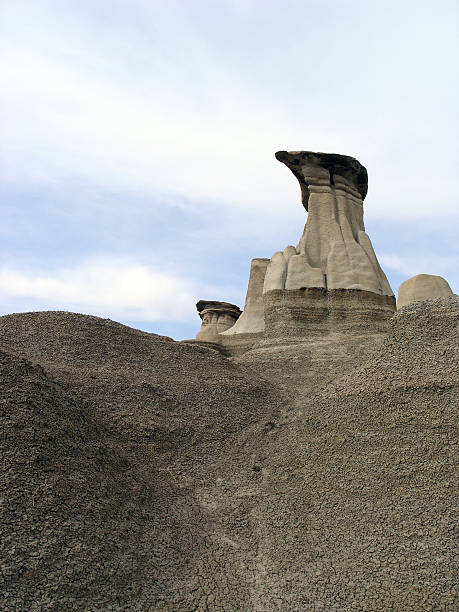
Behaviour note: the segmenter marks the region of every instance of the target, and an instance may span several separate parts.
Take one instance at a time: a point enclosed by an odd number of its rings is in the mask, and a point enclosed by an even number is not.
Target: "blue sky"
[[[198,299],[219,299],[243,305],[251,257],[268,257],[300,238],[305,218],[295,177],[273,157],[276,150],[315,150],[353,155],[369,169],[369,192],[365,202],[365,226],[395,292],[402,281],[417,273],[441,274],[459,293],[458,121],[459,11],[458,2],[318,0],[243,0],[186,0],[162,2],[154,0],[1,0],[2,97],[0,314],[33,310],[57,309],[95,314],[179,339],[194,337],[200,324],[194,305]]]

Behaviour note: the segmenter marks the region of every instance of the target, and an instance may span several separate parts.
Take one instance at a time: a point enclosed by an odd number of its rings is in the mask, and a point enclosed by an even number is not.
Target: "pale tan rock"
[[[311,287],[325,288],[325,281],[324,276],[320,268],[312,268],[308,262],[307,257],[303,254],[298,254],[291,257],[288,263],[287,276],[285,284],[285,289],[289,290],[293,290]]]
[[[218,334],[225,331],[234,325],[241,313],[239,307],[233,304],[217,301],[210,301],[200,300],[196,305],[199,315],[202,320],[202,325],[200,330],[196,336],[196,340],[203,342],[218,342]]]
[[[296,256],[298,254],[296,249],[293,245],[289,245],[284,249],[283,254],[285,259],[287,263],[287,265],[289,261],[292,256]]]
[[[446,297],[454,295],[447,281],[440,276],[424,274],[418,274],[405,281],[400,285],[397,298],[397,310],[412,302],[419,301],[430,300],[442,297]]]
[[[287,275],[287,262],[282,251],[278,251],[273,255],[267,269],[264,284],[263,293],[274,290],[281,290],[285,288],[285,283]]]
[[[367,255],[369,260],[373,263],[373,267],[377,272],[379,279],[381,288],[383,289],[383,295],[393,295],[392,290],[388,281],[378,262],[369,237],[364,230],[360,230],[358,236],[358,241],[360,245],[365,251]]]
[[[250,274],[244,309],[244,311],[232,327],[221,333],[222,336],[232,336],[236,334],[255,334],[263,332],[265,327],[263,309],[263,287],[267,268],[270,260],[265,258],[254,258],[251,262]]]
[[[306,259],[300,256],[300,260],[298,260],[298,251],[293,245],[288,245],[282,252],[278,252],[273,255],[267,269],[263,291],[263,293],[277,289],[281,290],[288,287],[298,288],[305,286],[311,286],[307,282],[313,282],[322,283],[313,286],[323,286],[323,276],[321,280],[317,280],[318,276],[309,265]],[[304,269],[301,268],[301,263],[306,263]]]
[[[307,221],[295,255],[290,247],[274,255],[268,267],[263,293],[277,289],[297,289],[313,287],[322,287],[330,289],[357,289],[392,296],[393,292],[378,262],[369,238],[365,231],[363,219],[363,200],[367,192],[367,171],[355,158],[336,154],[316,153],[305,151],[291,152],[279,151],[275,156],[290,169],[300,183],[303,204],[308,212]]]

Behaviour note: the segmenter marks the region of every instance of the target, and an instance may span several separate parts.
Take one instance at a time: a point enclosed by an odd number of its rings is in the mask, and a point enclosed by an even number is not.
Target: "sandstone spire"
[[[233,304],[219,301],[213,301],[199,300],[196,305],[200,317],[202,321],[202,326],[195,339],[204,342],[218,342],[218,334],[230,328],[234,325],[241,314],[239,307]]]
[[[264,293],[274,290],[296,290],[306,288],[343,289],[358,289],[392,297],[392,291],[385,275],[380,267],[368,236],[365,232],[363,220],[363,201],[367,192],[367,171],[357,160],[349,156],[305,151],[292,152],[278,151],[275,157],[288,167],[300,183],[303,204],[308,212],[308,218],[297,248],[290,246],[274,254],[267,269],[264,286]]]
[[[222,332],[222,335],[229,336],[236,334],[249,334],[260,333],[264,331],[263,296],[263,288],[266,270],[270,260],[265,258],[256,258],[251,261],[250,274],[244,309],[241,315],[233,326],[226,331]]]

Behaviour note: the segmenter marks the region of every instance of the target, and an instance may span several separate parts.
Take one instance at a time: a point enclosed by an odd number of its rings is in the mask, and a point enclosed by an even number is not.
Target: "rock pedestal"
[[[350,333],[359,334],[384,332],[388,329],[388,324],[395,311],[395,300],[393,296],[379,295],[372,292],[353,289],[341,289],[307,288],[298,290],[274,290],[264,294],[265,331],[263,337],[269,345],[273,341],[294,339],[304,341],[310,340],[315,336],[321,336],[333,333]]]
[[[368,236],[365,232],[363,220],[363,201],[367,192],[367,171],[355,158],[342,155],[310,152],[306,151],[291,152],[279,151],[275,157],[288,167],[300,183],[303,205],[308,212],[308,216],[304,231],[297,247],[289,246],[273,255],[266,274],[264,292],[281,289],[296,290],[312,287],[330,289],[355,289],[392,296],[392,291],[384,273],[380,267]]]
[[[241,311],[238,306],[226,302],[201,300],[195,305],[202,320],[202,326],[196,337],[196,341],[219,343],[218,334],[227,330],[233,326],[241,314]]]
[[[367,192],[367,171],[355,158],[342,155],[311,152],[307,151],[291,152],[279,151],[275,157],[289,168],[300,183],[303,204],[308,213],[306,225],[297,247],[290,245],[274,254],[267,268],[263,289],[264,303],[265,338],[287,336],[306,336],[316,328],[321,333],[345,327],[356,328],[371,322],[384,324],[395,312],[395,300],[388,281],[377,260],[363,223],[363,201]]]

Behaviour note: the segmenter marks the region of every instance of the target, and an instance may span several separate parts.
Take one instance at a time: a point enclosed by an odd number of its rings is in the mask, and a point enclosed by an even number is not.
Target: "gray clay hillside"
[[[458,359],[459,301],[443,278],[420,274],[402,284],[397,303],[363,226],[363,203],[367,190],[367,170],[356,160],[346,156],[303,151],[275,154],[298,179],[308,220],[298,244],[251,262],[245,309],[214,299],[197,302],[202,325],[195,340],[179,342],[91,316],[62,312],[34,312],[0,317],[2,515],[0,609],[8,611],[184,611],[412,611],[457,609],[454,527],[456,496],[454,459],[459,376]]]

